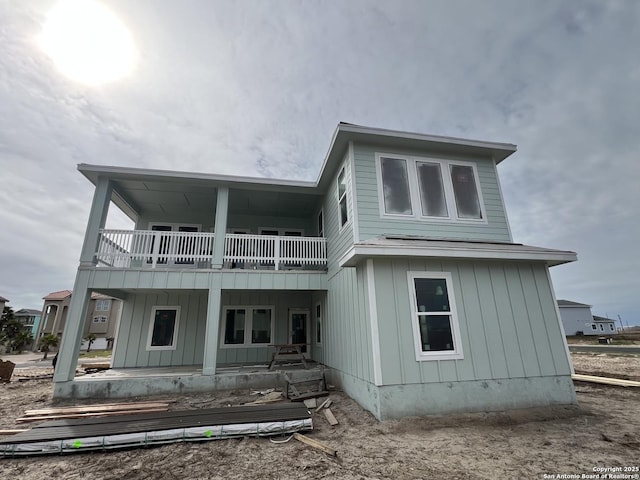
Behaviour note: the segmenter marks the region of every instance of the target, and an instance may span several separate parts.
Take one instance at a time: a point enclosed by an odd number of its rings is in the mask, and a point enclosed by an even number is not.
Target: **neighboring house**
[[[267,364],[277,344],[303,343],[308,357],[325,366],[329,379],[380,419],[461,411],[482,411],[576,402],[571,367],[548,267],[577,260],[576,253],[517,244],[511,237],[496,166],[517,150],[515,145],[376,129],[339,123],[317,181],[308,182],[79,164],[78,170],[96,186],[54,382],[54,396],[130,396],[134,394],[249,387],[265,373],[234,374],[227,366]],[[145,368],[135,378],[74,380],[78,351],[92,291],[122,299],[123,309],[112,360],[113,368]],[[104,223],[111,203],[133,219],[135,230],[107,230]],[[174,367],[192,370],[187,376]]]
[[[593,315],[593,322],[590,327],[593,333],[597,331],[599,335],[609,335],[617,333],[617,330],[615,324],[615,320],[600,316]]]
[[[1,314],[4,310],[5,304],[10,302],[9,301],[9,300],[1,296],[0,297],[0,312]]]
[[[604,317],[593,316],[591,310],[592,306],[576,302],[561,299],[557,301],[561,318],[563,323],[564,329],[566,335],[607,335],[616,333],[615,321]]]
[[[93,292],[91,295],[84,323],[82,339],[90,333],[96,334],[96,339],[92,345],[91,349],[103,349],[112,348],[121,309],[121,301],[112,297]],[[64,290],[51,293],[44,298],[44,304],[42,312],[43,319],[37,334],[33,336],[38,339],[47,334],[54,334],[62,338],[72,298],[72,290]],[[82,350],[87,348],[87,342],[83,341],[81,346]]]

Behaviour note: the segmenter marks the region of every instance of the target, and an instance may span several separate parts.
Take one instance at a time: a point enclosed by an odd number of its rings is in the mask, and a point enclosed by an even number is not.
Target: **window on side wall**
[[[614,326],[613,324],[609,324],[610,330],[612,332],[616,331],[615,330]]]
[[[96,302],[96,306],[95,310],[98,311],[108,311],[110,308],[110,301],[109,299],[106,299],[102,300],[97,300]]]
[[[475,163],[419,157],[385,154],[376,154],[377,160],[376,166],[379,184],[380,209],[383,216],[396,217],[408,217],[414,219],[465,222],[484,221],[485,217]]]
[[[596,324],[591,324],[591,326],[592,330],[596,331],[597,329],[597,328]]]
[[[451,274],[447,272],[409,272],[408,277],[410,295],[412,320],[416,358],[417,361],[452,359],[462,359],[463,355],[453,291]]]
[[[222,336],[221,346],[228,347],[265,346],[272,344],[274,323],[273,318],[273,307],[253,306],[240,306],[238,307],[225,307],[223,315],[224,320]]]
[[[322,325],[321,304],[317,302],[316,307],[315,315],[316,325],[316,336],[315,341],[316,345],[321,345],[322,341]]]
[[[344,227],[344,226],[348,221],[347,191],[346,174],[346,167],[343,167],[340,172],[338,176],[337,187],[337,192],[339,211],[340,228]]]
[[[178,328],[180,313],[180,306],[153,306],[152,311],[151,320],[149,330],[147,346],[147,350],[172,350],[176,349]]]

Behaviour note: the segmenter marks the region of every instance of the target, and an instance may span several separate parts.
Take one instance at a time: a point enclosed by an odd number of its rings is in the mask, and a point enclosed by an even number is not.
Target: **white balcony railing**
[[[117,268],[154,267],[180,267],[211,268],[215,234],[207,232],[174,232],[143,230],[109,230],[105,229],[100,231],[100,239],[96,256],[98,265]],[[225,239],[223,260],[226,266],[234,268],[263,268],[267,269],[302,268],[307,266],[322,267],[327,264],[326,239],[318,237],[299,237],[239,234],[226,234]]]
[[[278,270],[284,266],[291,267],[314,266],[323,266],[327,264],[326,239],[321,237],[305,237],[283,236],[238,234],[225,234],[225,253],[224,258],[225,262],[253,264],[254,267],[267,268],[272,267]]]

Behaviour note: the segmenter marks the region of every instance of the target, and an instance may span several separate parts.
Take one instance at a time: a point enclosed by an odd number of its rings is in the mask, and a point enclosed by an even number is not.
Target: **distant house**
[[[616,333],[615,321],[604,317],[593,316],[591,310],[592,306],[576,302],[561,299],[557,301],[560,314],[566,335],[597,335],[612,334]]]
[[[6,303],[9,303],[9,300],[1,296],[0,297],[0,314],[3,311]]]
[[[92,292],[83,329],[83,339],[92,332],[96,337],[91,349],[106,349],[112,347],[121,309],[121,301],[112,297]],[[62,338],[73,293],[70,289],[49,293],[44,299],[41,325],[34,337],[38,339],[47,334],[54,334]],[[87,349],[87,342],[83,340],[81,349]]]
[[[317,181],[311,182],[80,164],[79,171],[96,186],[84,243],[54,381],[54,397],[131,396],[136,394],[252,387],[260,382],[275,384],[277,374],[266,367],[283,344],[300,349],[311,360],[324,365],[326,377],[380,419],[461,411],[484,411],[576,402],[569,361],[548,268],[577,260],[574,252],[529,246],[512,241],[496,166],[516,151],[515,145],[371,128],[341,123],[334,134]],[[78,351],[93,291],[124,300],[112,361],[113,368],[140,369],[134,378],[74,380]],[[133,230],[115,230],[104,228],[109,206],[114,204],[136,224]],[[251,366],[251,373],[237,373],[242,366]]]

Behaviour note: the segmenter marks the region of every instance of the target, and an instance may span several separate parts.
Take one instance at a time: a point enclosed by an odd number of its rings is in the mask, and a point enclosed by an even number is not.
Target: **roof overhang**
[[[576,252],[549,249],[519,244],[436,240],[427,240],[385,241],[381,241],[370,243],[362,243],[354,244],[340,259],[338,264],[342,267],[353,267],[365,259],[379,257],[473,259],[527,261],[544,263],[548,266],[554,266],[576,261],[577,257]]]

